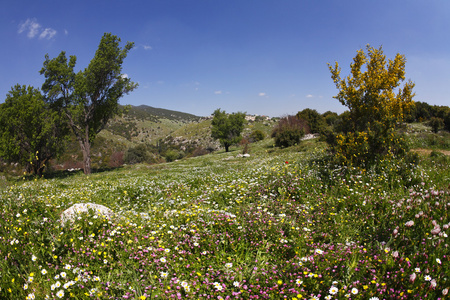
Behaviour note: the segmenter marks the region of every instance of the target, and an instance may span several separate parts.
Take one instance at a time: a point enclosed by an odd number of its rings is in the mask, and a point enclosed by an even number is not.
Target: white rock
[[[113,211],[105,206],[99,204],[91,203],[77,203],[79,204],[75,204],[61,213],[61,222],[63,226],[67,221],[69,221],[73,222],[78,214],[83,213],[88,213],[90,210],[99,215],[105,216],[105,217],[109,219],[115,215]]]

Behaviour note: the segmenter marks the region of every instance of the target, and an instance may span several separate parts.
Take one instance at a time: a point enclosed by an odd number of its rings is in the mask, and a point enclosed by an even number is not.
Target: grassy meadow
[[[382,161],[371,170],[359,170],[325,163],[326,145],[316,140],[305,141],[300,145],[284,149],[274,148],[270,139],[250,145],[250,157],[237,157],[241,150],[233,147],[230,153],[223,152],[157,165],[134,165],[86,176],[81,173],[61,173],[54,178],[38,179],[23,177],[0,181],[0,288],[0,299],[371,299],[446,299],[450,285],[450,191],[450,158],[441,153],[423,154],[418,161]],[[116,213],[116,217],[110,220],[94,212],[82,214],[74,221],[61,225],[60,214],[74,204],[87,202],[105,205]]]

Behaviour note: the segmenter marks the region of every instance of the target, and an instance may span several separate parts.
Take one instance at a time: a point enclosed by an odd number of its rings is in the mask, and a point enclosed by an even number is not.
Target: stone
[[[61,222],[63,226],[67,221],[73,222],[79,213],[89,213],[90,210],[97,214],[98,215],[104,216],[109,219],[115,216],[115,214],[112,210],[105,206],[99,204],[91,203],[77,203],[79,204],[75,204],[61,213]]]

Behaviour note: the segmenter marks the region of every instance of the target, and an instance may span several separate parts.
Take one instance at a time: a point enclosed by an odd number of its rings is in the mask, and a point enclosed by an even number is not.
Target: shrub
[[[208,150],[200,146],[196,148],[195,148],[191,155],[193,157],[202,156],[210,153],[213,151],[208,151]]]
[[[137,146],[130,148],[125,152],[124,157],[124,162],[127,164],[134,164],[146,162],[148,161],[150,157],[149,153],[146,148],[145,145],[141,144]]]
[[[243,138],[240,142],[240,144],[242,147],[242,154],[247,154],[249,151],[249,140],[247,138]]]
[[[115,152],[111,155],[109,163],[109,167],[119,167],[123,165],[124,161],[124,152],[122,151],[118,151],[120,152]]]
[[[340,126],[343,133],[335,139],[337,144],[332,145],[344,163],[363,165],[394,156],[405,154],[405,143],[395,135],[396,125],[402,122],[406,114],[413,106],[413,91],[414,83],[408,81],[401,87],[402,83],[405,79],[405,67],[406,59],[403,55],[397,54],[394,60],[387,62],[381,46],[378,50],[367,45],[367,55],[363,50],[359,50],[351,65],[351,74],[345,78],[341,77],[341,69],[336,61],[334,66],[329,65],[333,80],[339,92],[334,98],[338,99],[341,103],[349,108],[348,114],[344,116]]]
[[[311,133],[321,133],[325,131],[326,125],[325,118],[314,109],[311,109],[307,108],[297,113],[297,115],[296,115],[298,119],[302,119],[306,121],[310,129]]]
[[[429,126],[431,126],[432,130],[434,133],[438,133],[439,130],[444,127],[444,120],[441,118],[436,117],[432,117],[429,122]]]
[[[250,135],[249,138],[249,140],[251,143],[256,142],[263,140],[264,140],[265,136],[265,133],[263,131],[259,130],[253,130]]]
[[[167,162],[171,162],[176,160],[182,158],[183,156],[182,152],[176,151],[178,150],[171,149],[167,151],[166,152],[164,156]]]
[[[274,129],[272,133],[272,137],[275,138],[275,145],[279,147],[287,147],[292,146],[299,143],[304,135],[309,132],[309,128],[305,121],[299,119],[295,116],[288,116],[283,118],[282,118]]]

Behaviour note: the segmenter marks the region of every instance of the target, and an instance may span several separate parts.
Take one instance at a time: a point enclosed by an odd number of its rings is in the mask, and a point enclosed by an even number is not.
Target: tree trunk
[[[79,140],[81,149],[83,154],[83,166],[84,174],[88,175],[91,174],[91,159],[90,150],[89,131],[89,127],[87,127],[85,131],[85,137]]]
[[[89,141],[83,140],[84,141],[80,141],[80,144],[83,155],[83,168],[84,174],[88,175],[91,174],[91,164],[90,149],[90,145]]]
[[[224,143],[225,151],[228,152],[229,152],[229,146],[231,146],[227,143]]]

